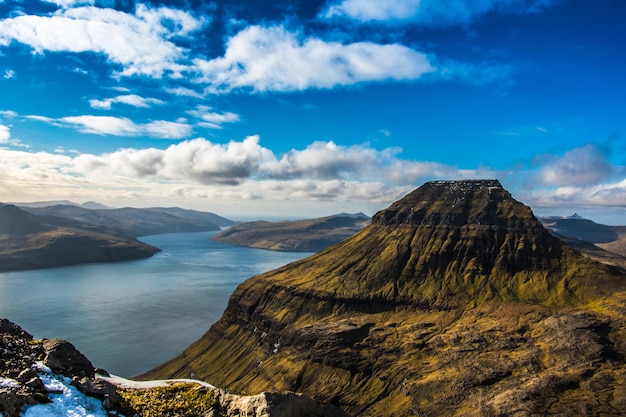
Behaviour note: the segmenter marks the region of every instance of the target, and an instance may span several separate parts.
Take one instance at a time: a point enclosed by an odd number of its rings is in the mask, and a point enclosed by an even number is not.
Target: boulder
[[[70,377],[78,376],[79,377],[94,377],[95,371],[91,362],[68,341],[56,339],[43,339],[43,347],[46,355],[43,361],[44,365],[48,367],[55,372]]]

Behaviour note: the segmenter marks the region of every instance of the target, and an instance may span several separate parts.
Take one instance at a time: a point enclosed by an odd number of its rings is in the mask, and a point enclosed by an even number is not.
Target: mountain
[[[626,270],[626,226],[610,226],[596,223],[590,220],[583,218],[575,213],[574,215],[567,217],[543,217],[539,219],[547,229],[583,254],[591,258],[607,264],[618,266]]]
[[[352,214],[342,213],[321,218],[294,221],[272,222],[262,221],[241,223],[219,233],[213,236],[213,240],[240,246],[286,251],[316,252],[341,241],[359,231],[369,223],[370,218],[362,213]]]
[[[40,216],[50,216],[66,218],[109,228],[137,237],[154,234],[181,232],[218,231],[221,227],[232,226],[234,222],[212,213],[176,208],[151,208],[145,209],[131,208],[109,209],[89,209],[72,205],[54,205],[43,207],[24,207],[28,212]]]
[[[353,416],[449,416],[626,415],[626,275],[619,270],[584,257],[547,231],[528,207],[513,199],[497,180],[429,182],[373,216],[371,224],[353,236],[310,257],[247,280],[236,289],[221,319],[179,356],[147,373],[142,378],[184,377],[191,375],[235,392],[254,393],[269,389],[295,391],[341,407]]]
[[[119,261],[149,257],[160,250],[133,238],[110,229],[63,218],[36,216],[13,205],[0,205],[0,271],[24,270],[85,263]]]

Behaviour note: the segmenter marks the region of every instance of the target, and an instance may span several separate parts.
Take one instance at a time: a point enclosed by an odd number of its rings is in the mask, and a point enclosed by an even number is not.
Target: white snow
[[[39,404],[27,408],[23,414],[23,417],[107,417],[107,413],[103,407],[102,402],[92,397],[87,396],[82,393],[75,387],[70,385],[71,379],[60,375],[54,374],[51,370],[38,362],[39,375],[48,391],[59,392],[49,395],[52,402],[48,404]]]
[[[0,377],[0,388],[13,388],[17,386],[18,385],[17,381],[14,380],[9,378]],[[1,417],[1,412],[0,415]]]
[[[216,387],[208,383],[193,379],[175,379],[161,380],[139,381],[130,380],[118,376],[112,375],[109,377],[98,375],[98,377],[109,382],[118,387],[133,389],[143,389],[159,387],[163,387],[178,383],[188,383],[201,385],[212,389],[216,389]]]

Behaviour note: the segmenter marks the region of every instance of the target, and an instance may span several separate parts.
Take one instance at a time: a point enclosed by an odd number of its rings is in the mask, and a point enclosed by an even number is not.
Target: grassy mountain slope
[[[155,253],[158,249],[110,229],[61,218],[36,216],[11,205],[0,205],[0,271],[34,269],[83,263],[118,261],[148,257]]]
[[[222,318],[201,338],[179,356],[145,375],[150,378],[192,375],[231,390],[252,393],[268,389],[293,390],[342,407],[351,414],[360,416],[575,415],[619,415],[626,412],[626,274],[582,256],[546,231],[528,207],[512,199],[497,181],[430,182],[374,216],[371,225],[356,235],[309,258],[249,279],[235,291]]]
[[[234,245],[284,251],[307,251],[316,252],[341,241],[359,231],[369,223],[370,218],[360,212],[359,214],[340,214],[319,218],[294,221],[272,222],[262,221],[242,223],[216,234],[212,239],[218,241]]]

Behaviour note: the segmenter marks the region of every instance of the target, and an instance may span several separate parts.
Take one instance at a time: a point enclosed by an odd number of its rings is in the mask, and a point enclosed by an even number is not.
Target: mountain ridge
[[[626,354],[626,276],[618,270],[584,257],[549,233],[526,206],[518,202],[495,180],[429,182],[374,216],[371,225],[351,237],[308,258],[247,280],[234,291],[223,317],[181,355],[147,373],[144,377],[175,377],[191,373],[214,384],[239,392],[254,392],[268,388],[295,390],[339,406],[355,416],[464,415],[515,415],[543,414],[618,415],[626,411],[626,404],[605,399],[619,397],[626,385],[624,361]],[[601,389],[590,388],[605,377],[614,382]]]

